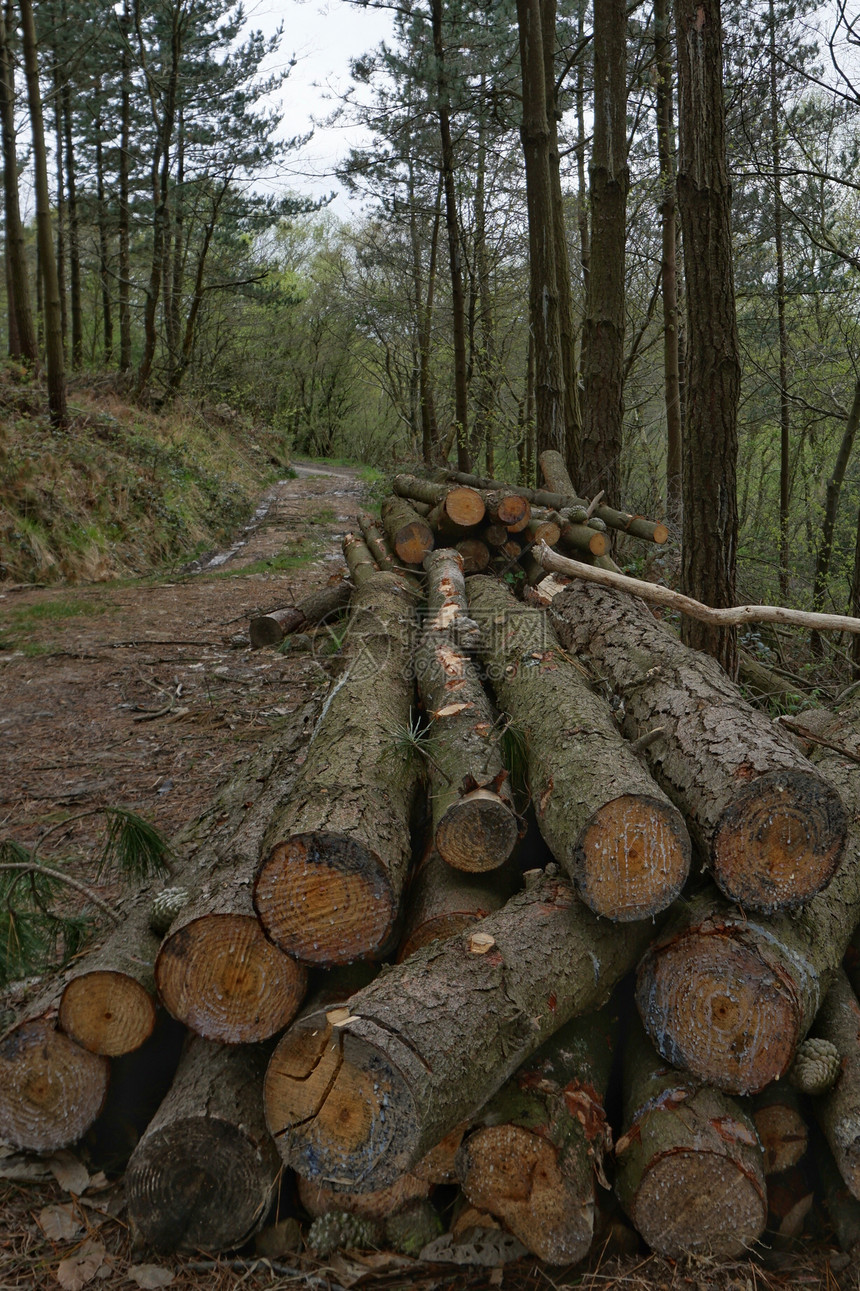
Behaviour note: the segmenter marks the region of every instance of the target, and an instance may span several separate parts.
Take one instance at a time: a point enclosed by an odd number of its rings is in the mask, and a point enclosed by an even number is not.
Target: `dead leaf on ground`
[[[138,1287],[143,1288],[147,1291],[171,1285],[174,1280],[174,1273],[165,1267],[152,1264],[142,1264],[131,1266],[127,1271],[126,1277],[135,1282]]]
[[[69,1241],[78,1236],[83,1230],[83,1225],[71,1204],[46,1206],[42,1209],[37,1217],[37,1221],[46,1238],[51,1241]]]
[[[103,1266],[106,1252],[103,1244],[93,1241],[87,1241],[75,1254],[66,1258],[59,1264],[56,1274],[57,1280],[64,1291],[79,1291],[93,1280]]]
[[[391,1272],[403,1271],[414,1268],[415,1262],[409,1259],[390,1252],[377,1252],[367,1253],[350,1251],[349,1256],[338,1252],[332,1257],[327,1266],[333,1272],[343,1287],[350,1288],[367,1279]]]
[[[0,1159],[0,1179],[26,1183],[31,1182],[40,1182],[49,1177],[50,1172],[45,1161],[32,1159],[22,1154],[12,1154]]]
[[[53,1154],[46,1163],[50,1171],[63,1190],[75,1195],[79,1195],[85,1191],[90,1182],[90,1176],[85,1166],[71,1153],[67,1151],[60,1151]]]

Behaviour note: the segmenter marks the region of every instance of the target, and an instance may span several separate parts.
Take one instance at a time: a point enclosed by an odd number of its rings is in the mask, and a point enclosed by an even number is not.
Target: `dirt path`
[[[141,813],[169,836],[202,809],[230,765],[271,732],[326,679],[324,668],[308,653],[253,652],[235,641],[246,637],[249,615],[293,602],[345,572],[339,540],[353,526],[365,488],[354,471],[301,465],[294,480],[280,482],[264,495],[250,529],[228,552],[212,553],[168,578],[123,584],[37,589],[0,587],[0,835],[30,846],[44,829],[92,806],[121,805]],[[46,844],[46,854],[67,854],[92,842],[98,828],[91,819],[55,832]],[[266,561],[278,561],[287,568],[266,568]]]

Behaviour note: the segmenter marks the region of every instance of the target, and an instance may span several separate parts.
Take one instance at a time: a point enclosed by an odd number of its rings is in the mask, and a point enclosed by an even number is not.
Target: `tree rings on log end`
[[[468,872],[482,872],[494,869],[503,864],[511,855],[518,839],[518,824],[513,810],[499,795],[490,790],[477,789],[465,795],[450,807],[438,823],[435,835],[436,849],[446,862],[456,869]]]
[[[456,486],[449,489],[444,498],[444,509],[451,523],[461,528],[470,528],[480,523],[484,519],[486,510],[484,501],[479,492],[468,486]]]
[[[681,815],[668,801],[632,793],[613,799],[592,816],[580,838],[570,870],[579,895],[586,905],[597,914],[619,922],[642,920],[666,908],[679,894],[689,874],[691,855],[689,838]]]
[[[400,560],[406,564],[421,565],[426,555],[433,549],[435,539],[432,529],[423,521],[416,520],[408,523],[397,530],[394,536],[393,542],[396,553]]]
[[[58,1022],[61,1029],[86,1050],[109,1057],[117,1057],[135,1050],[151,1036],[155,1023],[155,1004],[151,995],[138,981],[124,973],[106,970],[97,970],[74,977],[64,989],[59,1006]]]
[[[674,1258],[689,1254],[725,1259],[740,1257],[762,1233],[768,1217],[763,1187],[733,1156],[705,1151],[678,1149],[654,1158],[643,1176],[631,1209],[631,1219],[646,1243],[658,1254]]]
[[[164,1253],[180,1250],[218,1251],[239,1246],[258,1228],[268,1210],[273,1188],[271,1169],[254,1144],[238,1128],[216,1117],[193,1116],[169,1125],[145,1137],[130,1161],[125,1183],[130,1217],[149,1245]]]
[[[585,1175],[585,1187],[567,1178],[560,1166],[557,1148],[546,1138],[517,1125],[506,1124],[479,1129],[467,1138],[458,1156],[458,1170],[463,1190],[471,1204],[502,1219],[506,1227],[538,1258],[555,1265],[576,1263],[587,1255],[593,1238],[594,1196],[590,1165]]]
[[[806,904],[832,878],[842,854],[847,829],[846,812],[836,791],[816,775],[797,770],[783,770],[757,777],[742,788],[720,820],[712,845],[714,879],[725,894],[745,908],[766,913]]]
[[[258,872],[254,893],[254,905],[265,932],[282,950],[305,962],[327,966],[341,965],[382,952],[388,940],[398,911],[383,862],[356,839],[340,834],[317,831],[293,836],[276,845]]]
[[[106,1057],[88,1052],[55,1028],[53,1021],[39,1019],[22,1023],[11,1031],[0,1044],[0,1137],[14,1147],[27,1150],[48,1152],[73,1144],[89,1129],[101,1110],[107,1093],[110,1067]]]
[[[249,915],[214,914],[191,920],[164,941],[156,961],[156,979],[160,996],[171,1015],[205,1038],[228,1044],[254,1043],[268,1038],[283,1029],[294,1018],[307,988],[307,969],[266,939],[257,919]]]
[[[284,1162],[307,1179],[328,1186],[348,1186],[356,1192],[376,1190],[391,1185],[414,1164],[419,1122],[413,1100],[402,1080],[375,1048],[355,1038],[321,1015],[288,1031],[277,1045],[266,1072],[263,1095],[266,1122]]]
[[[647,951],[638,969],[636,1000],[645,1028],[659,1053],[676,1067],[686,1069],[709,1084],[733,1094],[755,1093],[786,1073],[800,1036],[802,1006],[787,973],[744,933],[744,927],[712,921],[687,930]]]

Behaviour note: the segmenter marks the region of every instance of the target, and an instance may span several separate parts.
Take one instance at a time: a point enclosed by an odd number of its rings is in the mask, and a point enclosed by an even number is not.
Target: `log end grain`
[[[109,1057],[117,1057],[135,1050],[151,1036],[155,1023],[155,1004],[151,995],[138,981],[124,973],[105,970],[97,970],[74,977],[65,988],[59,1004],[58,1022],[61,1029],[86,1050]]]
[[[537,1257],[553,1265],[576,1263],[588,1254],[593,1237],[595,1204],[590,1172],[584,1181],[570,1180],[563,1171],[556,1148],[547,1138],[516,1125],[506,1124],[482,1128],[468,1137],[458,1155],[458,1171],[463,1189],[471,1204],[500,1218],[508,1229]]]
[[[761,1234],[767,1221],[767,1207],[760,1182],[737,1160],[728,1155],[683,1149],[656,1157],[643,1176],[631,1209],[631,1220],[646,1242],[657,1253],[673,1258],[691,1254],[723,1259],[739,1257]]]
[[[799,1039],[803,1013],[797,993],[760,946],[746,940],[741,927],[708,920],[649,948],[638,969],[636,994],[638,1010],[651,1040],[664,1058],[726,1092],[738,1094],[756,1093],[787,1072]]]
[[[181,1250],[219,1251],[239,1246],[260,1226],[272,1199],[272,1176],[255,1145],[237,1127],[216,1117],[192,1116],[143,1138],[131,1161],[125,1180],[130,1219],[149,1245],[163,1253]]]
[[[456,549],[462,559],[463,565],[464,574],[482,573],[489,567],[490,559],[490,550],[486,542],[478,538],[466,538],[456,543]]]
[[[249,636],[251,647],[257,649],[279,645],[288,634],[299,629],[306,622],[304,613],[297,607],[288,607],[273,614],[261,615],[251,619],[249,623]]]
[[[326,1185],[345,1185],[357,1192],[386,1188],[413,1166],[420,1118],[403,1081],[375,1049],[340,1031],[336,1024],[340,1009],[312,1025],[292,1027],[279,1042],[267,1068],[263,1093],[266,1122],[284,1162],[305,1178]]]
[[[38,1019],[19,1024],[0,1042],[0,1138],[17,1148],[28,1150],[50,1152],[76,1142],[96,1119],[105,1101],[109,1078],[109,1062],[105,1057],[88,1052],[56,1029],[52,1020]]]
[[[836,791],[815,774],[793,769],[773,772],[750,781],[736,796],[730,808],[722,816],[712,843],[714,879],[725,894],[745,907],[763,913],[800,906],[810,900],[833,876],[841,858],[847,830],[846,812]]]
[[[444,509],[451,523],[460,528],[470,528],[481,523],[485,515],[485,502],[478,491],[468,486],[457,486],[448,490],[444,500]]]
[[[665,800],[640,794],[628,794],[610,801],[593,815],[582,835],[573,862],[572,874],[580,897],[596,913],[621,922],[646,918],[666,908],[679,894],[688,876],[691,856],[689,839],[680,813]]]
[[[446,862],[456,869],[469,872],[482,872],[496,868],[508,860],[518,840],[518,826],[516,816],[508,803],[492,790],[475,789],[450,807],[438,823],[435,835],[436,849]]]
[[[798,1107],[785,1102],[774,1101],[766,1105],[756,1107],[753,1113],[753,1119],[763,1150],[763,1168],[766,1176],[781,1174],[797,1165],[805,1154],[808,1146],[809,1134],[806,1120]]]
[[[285,952],[307,963],[332,966],[381,953],[389,939],[398,909],[384,863],[358,840],[342,834],[318,831],[294,835],[275,846],[262,864],[255,883],[254,906],[267,936]]]
[[[228,1044],[252,1043],[266,1039],[283,1029],[296,1014],[307,987],[307,969],[266,939],[257,919],[249,915],[223,914],[199,917],[181,927],[163,943],[156,962],[156,979],[160,996],[171,1015],[205,1038]]]
[[[398,558],[406,564],[415,565],[421,565],[426,555],[433,549],[435,539],[432,529],[422,520],[411,521],[395,531],[393,538],[393,544]]]

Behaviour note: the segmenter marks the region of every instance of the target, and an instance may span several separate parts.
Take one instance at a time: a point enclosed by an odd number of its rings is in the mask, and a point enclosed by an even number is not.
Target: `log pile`
[[[532,548],[541,541],[608,569],[614,533],[661,545],[667,527],[578,498],[558,455],[544,454],[545,490],[522,489],[471,476],[397,476],[379,522],[367,514],[344,543],[351,603],[335,676],[309,734],[299,729],[231,790],[241,818],[222,806],[190,827],[187,856],[172,880],[166,923],[154,923],[152,890],[131,901],[118,928],[0,1039],[0,1135],[18,1147],[46,1150],[75,1141],[98,1115],[116,1055],[141,1048],[160,1003],[189,1030],[173,1086],[135,1149],[126,1173],[131,1220],[155,1249],[230,1249],[251,1238],[280,1198],[296,1195],[311,1220],[334,1215],[331,1226],[418,1253],[440,1227],[433,1189],[460,1186],[455,1230],[469,1223],[499,1225],[548,1265],[577,1263],[591,1250],[610,1188],[644,1242],[664,1255],[736,1258],[775,1226],[783,1237],[804,1207],[809,1144],[825,1136],[832,1156],[821,1169],[827,1195],[860,1194],[860,1012],[850,943],[860,920],[860,705],[806,721],[827,737],[809,753],[630,595],[574,582],[545,585]],[[310,626],[322,603],[310,600],[276,624]],[[833,1226],[857,1239],[860,1225],[834,1200]]]

